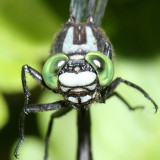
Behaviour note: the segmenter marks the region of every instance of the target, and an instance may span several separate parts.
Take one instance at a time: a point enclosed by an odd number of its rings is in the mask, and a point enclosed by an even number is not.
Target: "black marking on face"
[[[76,72],[76,73],[84,71],[88,71],[96,73],[96,72],[92,66],[91,68],[91,65],[87,62],[84,60],[73,60],[75,61],[70,60],[69,61],[61,71],[60,73],[69,72],[73,73]],[[77,72],[76,70],[77,66],[80,70]]]
[[[74,34],[73,44],[76,44],[81,45],[82,44],[86,44],[87,41],[86,36],[86,30],[84,25],[77,25],[79,26],[75,26],[74,29],[73,36]]]
[[[78,45],[87,44],[87,38],[86,27],[87,27],[91,28],[93,35],[95,39],[96,40],[95,45],[97,45],[97,51],[102,52],[104,51],[104,47],[106,42],[108,41],[106,37],[104,32],[96,25],[95,24],[86,22],[87,23],[81,23],[77,24],[73,22],[67,22],[64,26],[64,28],[58,33],[55,41],[53,45],[52,46],[51,51],[51,55],[57,53],[63,53],[62,50],[65,38],[66,38],[66,35],[70,27],[73,27],[74,29],[73,40],[69,43],[73,43],[73,45]],[[92,50],[92,47],[87,53],[90,51],[94,51],[96,50]],[[66,54],[70,54],[72,53],[68,53]],[[84,50],[81,51],[84,52]],[[86,54],[86,53],[87,52],[83,53]],[[75,52],[74,54],[76,54]]]

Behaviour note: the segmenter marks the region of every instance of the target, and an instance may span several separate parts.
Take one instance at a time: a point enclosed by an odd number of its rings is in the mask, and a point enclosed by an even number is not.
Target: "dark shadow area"
[[[159,30],[160,26],[160,1],[156,0],[152,1],[138,0],[131,0],[125,1],[113,0],[109,0],[106,10],[102,25],[113,45],[115,50],[115,54],[119,54],[116,56],[122,56],[126,58],[138,58],[138,59],[142,58],[143,60],[148,58],[152,58],[156,56],[160,51],[159,47],[160,43],[160,34]]]

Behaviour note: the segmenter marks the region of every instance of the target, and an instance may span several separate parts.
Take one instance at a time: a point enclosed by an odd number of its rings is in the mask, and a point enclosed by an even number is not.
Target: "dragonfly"
[[[105,103],[108,98],[115,96],[118,98],[131,110],[135,110],[143,107],[132,107],[115,89],[122,83],[134,88],[144,95],[153,105],[157,113],[158,107],[154,100],[150,97],[148,93],[139,86],[131,82],[119,77],[113,80],[114,74],[114,68],[112,54],[112,46],[104,32],[100,27],[104,13],[107,4],[107,0],[71,0],[70,5],[70,16],[68,21],[64,25],[64,26],[58,34],[51,48],[50,55],[44,65],[41,73],[37,71],[28,65],[24,65],[21,72],[22,82],[25,97],[24,106],[20,116],[20,139],[15,149],[14,154],[17,159],[18,155],[18,150],[25,138],[24,134],[25,118],[28,114],[37,112],[57,110],[51,114],[45,141],[45,147],[44,160],[48,160],[48,146],[54,119],[61,117],[74,109],[77,110],[78,143],[77,152],[77,160],[92,160],[91,129],[91,124],[90,107],[92,103]],[[29,104],[29,90],[27,86],[26,74],[28,74],[43,86],[55,93],[62,94],[65,99],[51,103],[43,104]]]

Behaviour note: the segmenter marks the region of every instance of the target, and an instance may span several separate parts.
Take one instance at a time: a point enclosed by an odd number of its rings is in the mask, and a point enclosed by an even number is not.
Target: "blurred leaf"
[[[2,95],[1,94],[0,92],[0,130],[2,130],[2,129],[7,123],[9,119],[9,116],[8,107]]]
[[[15,30],[9,26],[7,22],[3,20],[4,19],[0,17],[1,22],[0,29],[0,65],[1,63],[0,72],[0,85],[1,91],[8,92],[13,92],[22,90],[21,81],[21,69],[24,64],[32,65],[33,67],[40,68],[40,62],[47,57],[48,49],[49,45],[45,44],[41,45],[34,44],[33,42],[29,42],[25,37]]]
[[[27,139],[26,138],[23,144],[20,148],[18,154],[19,152],[19,159],[26,160],[41,160],[42,158],[43,156],[44,158],[44,146],[42,142],[40,142],[42,141],[34,137],[28,136]],[[17,142],[13,145],[12,150],[12,151],[10,155],[10,159],[13,160],[17,160],[14,156],[13,154],[14,152],[15,147],[18,142]]]
[[[6,92],[17,92],[22,91],[21,78],[21,69],[23,65],[27,64],[40,71],[41,73],[41,67],[42,67],[41,63],[47,58],[52,41],[53,36],[60,26],[59,18],[57,19],[56,15],[50,12],[47,7],[42,2],[38,1],[34,1],[28,0],[30,1],[18,0],[14,1],[10,0],[0,1],[0,14],[1,12],[0,21],[0,62],[1,66],[0,69],[0,85],[1,91]],[[30,88],[34,87],[31,83]]]
[[[158,0],[151,1],[141,0],[121,0],[123,1],[115,0],[109,0],[107,5],[106,12],[102,22],[102,25],[110,39],[116,52],[117,53],[122,56],[129,58],[140,58],[143,60],[148,58],[148,59],[152,58],[157,55],[160,50],[159,44],[160,40],[160,34],[159,30],[160,26],[160,22],[156,20],[160,18],[159,10],[160,5],[160,1]]]
[[[0,2],[1,8],[1,16],[2,16],[7,20],[9,24],[15,27],[18,31],[22,32],[25,36],[29,38],[33,41],[33,40],[41,42],[48,41],[48,40],[61,26],[60,16],[58,19],[56,13],[51,12],[44,2],[37,0],[26,0],[28,1],[22,0],[6,0]]]

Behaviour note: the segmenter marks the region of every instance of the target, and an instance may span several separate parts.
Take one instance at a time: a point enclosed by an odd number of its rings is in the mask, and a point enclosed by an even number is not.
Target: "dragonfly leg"
[[[47,88],[48,88],[45,83],[43,79],[41,74],[40,73],[29,66],[28,65],[24,65],[22,68],[21,75],[22,83],[25,96],[25,105],[28,105],[29,97],[30,95],[27,84],[26,77],[25,73],[27,73],[38,82]]]
[[[157,112],[158,108],[157,104],[156,104],[152,98],[150,97],[148,93],[145,92],[147,91],[145,91],[140,87],[137,85],[133,83],[128,81],[121,78],[117,78],[106,88],[104,96],[104,100],[106,100],[107,96],[108,95],[112,93],[120,83],[123,83],[138,90],[139,91],[150,101],[151,101],[155,108],[155,113]]]
[[[64,115],[70,111],[72,109],[70,108],[65,108],[63,109],[58,111],[52,114],[50,120],[48,127],[47,134],[46,133],[45,147],[45,153],[44,160],[47,160],[48,154],[48,147],[50,135],[52,130],[53,122],[54,118],[58,118]]]
[[[144,107],[143,106],[139,106],[133,107],[119,94],[120,93],[114,92],[108,96],[107,95],[107,99],[113,97],[111,96],[116,96],[118,98],[127,106],[129,110],[133,111],[137,109],[144,109]]]
[[[57,102],[45,104],[39,104],[29,105],[25,105],[23,111],[21,112],[19,124],[20,136],[21,138],[17,145],[15,149],[14,154],[17,159],[18,155],[17,153],[20,146],[24,140],[25,139],[24,132],[24,125],[25,117],[28,113],[37,112],[47,111],[54,110],[62,109],[62,108],[66,106],[64,104],[66,103],[63,101],[59,101]]]

